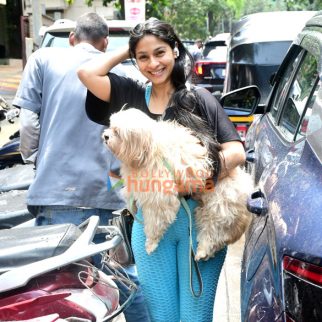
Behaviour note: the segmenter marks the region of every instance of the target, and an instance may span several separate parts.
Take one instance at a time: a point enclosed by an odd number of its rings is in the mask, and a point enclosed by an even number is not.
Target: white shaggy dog
[[[251,216],[246,208],[246,200],[252,189],[252,181],[249,175],[238,168],[231,174],[214,185],[212,180],[206,181],[213,173],[213,166],[207,149],[189,128],[184,127],[173,121],[155,121],[137,109],[132,108],[113,114],[110,119],[110,126],[103,134],[103,139],[112,152],[122,161],[121,174],[124,181],[124,188],[127,199],[135,202],[142,209],[146,239],[146,250],[149,254],[154,251],[167,228],[173,223],[180,206],[180,195],[192,194],[200,203],[195,212],[195,218],[198,229],[197,236],[198,248],[195,256],[196,260],[207,259],[212,256],[225,245],[237,241],[247,229]]]

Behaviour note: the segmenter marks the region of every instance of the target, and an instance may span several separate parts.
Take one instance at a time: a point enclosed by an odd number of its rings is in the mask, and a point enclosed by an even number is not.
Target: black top
[[[137,108],[156,120],[161,115],[151,113],[148,108],[145,98],[145,91],[146,85],[129,78],[119,76],[109,72],[109,77],[111,85],[111,91],[110,102],[103,101],[98,98],[89,91],[87,92],[86,105],[86,111],[89,118],[94,122],[108,126],[111,114],[118,112],[125,104],[128,108],[132,107]],[[227,115],[215,97],[209,92],[202,88],[196,88],[196,90],[202,103],[202,111],[200,111],[201,116],[209,122],[219,143],[223,143],[231,141],[239,141],[241,140],[233,124],[229,119]],[[173,107],[168,107],[162,120],[170,120],[174,118],[172,111]]]

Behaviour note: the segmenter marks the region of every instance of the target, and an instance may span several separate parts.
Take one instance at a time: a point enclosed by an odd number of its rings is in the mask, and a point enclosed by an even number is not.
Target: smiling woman
[[[108,125],[111,114],[117,112],[126,104],[142,111],[155,120],[174,120],[183,125],[192,129],[192,131],[210,151],[212,172],[216,166],[224,170],[217,175],[223,177],[227,175],[237,166],[244,163],[245,158],[243,146],[235,129],[217,100],[208,91],[201,89],[187,89],[186,84],[192,68],[187,68],[186,59],[191,59],[191,55],[168,23],[154,19],[138,25],[130,31],[129,46],[112,53],[105,54],[79,68],[78,73],[81,80],[89,90],[87,95],[86,110],[89,118],[97,123]],[[175,221],[166,230],[158,247],[151,255],[147,254],[145,247],[147,240],[146,233],[148,224],[140,220],[133,223],[132,244],[140,280],[144,291],[152,321],[170,321],[201,322],[212,321],[212,315],[217,283],[226,253],[226,247],[216,252],[215,257],[195,265],[199,269],[204,285],[190,269],[192,264],[191,245],[196,245],[196,233],[197,229],[195,221],[190,222],[186,213],[195,211],[197,203],[187,194],[185,206],[181,205]],[[115,65],[130,57],[136,60],[139,70],[148,80],[148,84],[141,84],[127,78],[118,76],[110,72]],[[214,146],[220,147],[219,160],[215,161]],[[130,118],[127,128],[131,128],[139,120]],[[209,139],[210,145],[205,141],[206,135],[213,136],[219,141]],[[178,191],[172,191],[169,185],[170,194],[178,197]],[[142,211],[139,205],[137,216],[141,219]],[[156,207],[169,211],[155,201]],[[155,284],[155,275],[163,282]],[[137,160],[133,158],[132,163],[135,164]],[[191,236],[187,235],[187,231],[191,231]],[[141,154],[147,152],[142,148]]]

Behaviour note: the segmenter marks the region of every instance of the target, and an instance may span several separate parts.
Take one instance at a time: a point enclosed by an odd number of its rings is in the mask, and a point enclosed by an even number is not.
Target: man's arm
[[[37,155],[38,149],[40,131],[40,127],[39,118],[38,114],[27,109],[22,108],[20,114],[20,150],[24,163],[35,163]]]

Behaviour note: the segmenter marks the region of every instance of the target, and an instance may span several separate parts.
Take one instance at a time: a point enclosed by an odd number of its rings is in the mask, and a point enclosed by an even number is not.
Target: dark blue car
[[[248,200],[248,208],[253,214],[253,220],[246,236],[241,275],[241,317],[243,322],[273,321],[322,322],[322,85],[322,11],[307,22],[305,27],[293,43],[272,82],[272,89],[262,115],[257,115],[247,134],[245,145],[247,153],[247,168],[253,175],[257,188]],[[226,108],[239,108],[248,105],[249,111],[254,110],[260,98],[255,87],[250,87],[253,91],[241,89],[224,97],[222,101]]]

